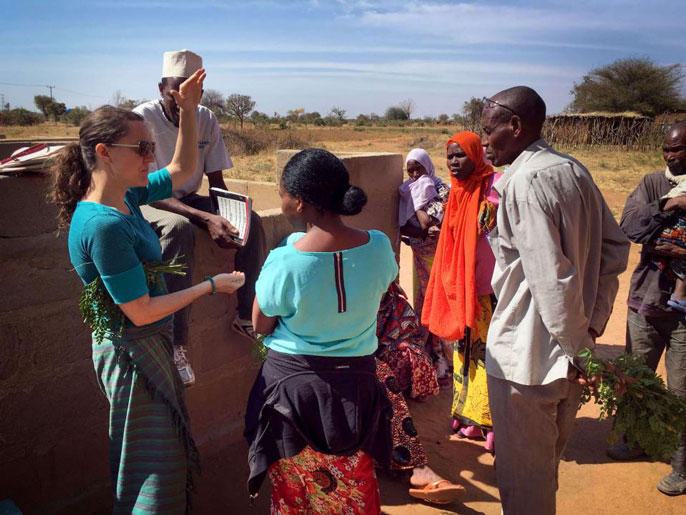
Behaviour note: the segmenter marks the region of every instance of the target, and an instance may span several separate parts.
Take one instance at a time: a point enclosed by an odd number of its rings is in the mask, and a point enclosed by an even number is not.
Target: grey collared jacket
[[[501,198],[496,229],[490,233],[489,238],[496,260],[492,283],[498,302],[488,331],[486,368],[489,375],[524,385],[542,385],[567,376],[569,365],[583,348],[592,345],[589,328],[602,335],[611,312],[618,287],[618,275],[626,269],[629,245],[587,169],[572,157],[556,152],[542,138],[523,151],[494,186]]]

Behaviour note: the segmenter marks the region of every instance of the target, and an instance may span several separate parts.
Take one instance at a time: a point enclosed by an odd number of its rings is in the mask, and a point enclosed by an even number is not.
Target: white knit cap
[[[164,53],[163,58],[163,68],[162,77],[179,77],[188,78],[196,71],[202,67],[202,58],[198,55],[191,51],[185,49],[180,51],[169,51]]]

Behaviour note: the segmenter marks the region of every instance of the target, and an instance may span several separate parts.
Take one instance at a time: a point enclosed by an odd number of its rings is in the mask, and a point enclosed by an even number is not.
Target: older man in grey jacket
[[[546,108],[540,96],[531,88],[521,86],[505,90],[486,100],[482,115],[483,141],[487,156],[495,166],[511,165],[494,187],[501,197],[496,228],[489,237],[496,261],[492,282],[498,301],[489,329],[486,362],[490,404],[497,442],[497,478],[504,514],[554,514],[559,460],[572,431],[582,387],[578,383],[580,367],[575,356],[585,347],[593,347],[596,338],[604,332],[618,288],[618,275],[626,269],[629,245],[588,171],[577,160],[553,150],[541,137]]]

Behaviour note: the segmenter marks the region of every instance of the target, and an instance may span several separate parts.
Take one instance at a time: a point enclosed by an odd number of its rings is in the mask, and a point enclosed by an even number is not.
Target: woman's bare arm
[[[210,294],[212,290],[211,283],[208,279],[194,286],[174,293],[152,297],[147,294],[137,299],[118,305],[124,313],[136,326],[147,325],[156,322],[177,311],[187,306],[204,295]],[[245,283],[245,278],[243,272],[222,273],[213,277],[217,293],[232,293]]]
[[[278,317],[269,317],[263,314],[257,300],[256,296],[253,305],[252,320],[254,331],[259,334],[268,335],[274,331],[278,321]]]

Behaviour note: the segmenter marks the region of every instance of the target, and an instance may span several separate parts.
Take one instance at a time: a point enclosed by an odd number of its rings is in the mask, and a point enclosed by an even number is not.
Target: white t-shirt
[[[232,168],[233,164],[230,156],[224,144],[218,122],[213,112],[204,106],[198,106],[196,113],[198,124],[198,165],[195,175],[180,187],[174,190],[173,195],[176,199],[197,191],[201,187],[203,174]],[[166,118],[160,99],[141,104],[132,110],[144,117],[147,126],[156,144],[155,155],[155,162],[150,164],[151,171],[163,168],[171,162],[175,150],[178,133],[178,128]]]

